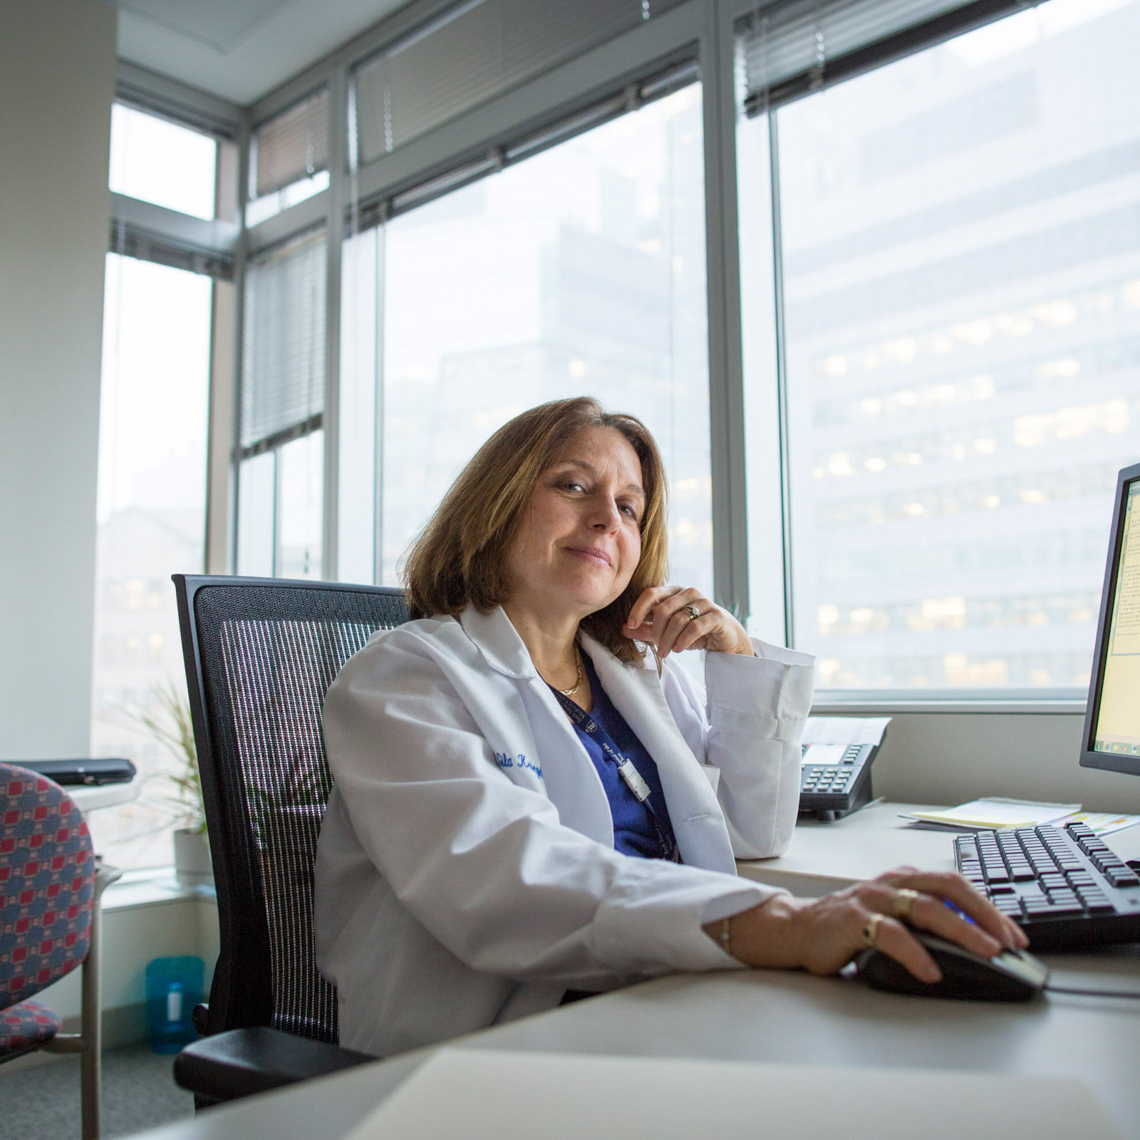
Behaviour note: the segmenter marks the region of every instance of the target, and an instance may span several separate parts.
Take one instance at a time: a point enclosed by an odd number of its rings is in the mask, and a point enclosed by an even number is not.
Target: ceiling
[[[410,1],[406,0],[191,0],[101,0],[119,10],[118,51],[119,57],[246,107],[357,34]]]

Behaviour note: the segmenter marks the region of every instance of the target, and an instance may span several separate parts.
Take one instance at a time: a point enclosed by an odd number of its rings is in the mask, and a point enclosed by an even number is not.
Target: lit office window
[[[218,143],[214,138],[168,120],[117,103],[112,106],[109,182],[112,191],[200,218],[211,219],[215,217],[215,192]]]
[[[238,469],[238,573],[282,577],[320,577],[322,568],[323,422],[326,331],[326,243],[324,230],[318,230],[275,248],[253,260],[246,272],[240,436],[243,457]]]
[[[246,576],[320,579],[322,570],[324,457],[323,432],[318,430],[293,440],[272,451],[263,452],[240,463],[238,517],[239,523],[237,573]]]
[[[323,432],[317,431],[283,446],[278,454],[279,533],[277,559],[277,576],[288,578],[317,578],[321,577],[323,471],[324,467]]]
[[[94,662],[91,755],[127,756],[147,776],[167,769],[173,760],[167,750],[140,722],[140,716],[157,713],[162,688],[186,691],[172,572],[201,573],[204,567],[208,404],[212,286],[211,278],[109,253],[106,268],[98,479]],[[119,866],[162,865],[171,862],[168,819],[152,802],[161,792],[152,782],[137,803],[91,813],[98,848]]]
[[[371,547],[345,513],[339,519],[343,557],[337,572],[397,583],[400,559],[463,464],[494,430],[518,412],[547,400],[585,394],[596,396],[608,409],[636,414],[646,422],[661,446],[671,482],[671,578],[711,590],[711,524],[702,147],[700,86],[694,84],[662,99],[350,240],[346,248],[341,399],[358,410],[342,432],[340,496],[375,479],[367,460],[377,412],[366,394],[379,371],[382,415],[380,458],[380,568],[372,570]],[[368,510],[367,496],[354,494],[349,505],[358,515]]]
[[[1080,688],[1087,685],[1116,470],[1140,456],[1140,99],[1131,75],[1133,45],[1140,41],[1140,2],[1056,0],[796,102],[776,112],[785,327],[792,634],[798,647],[818,653],[822,688]],[[770,207],[768,123],[763,117],[740,123],[742,233],[746,232],[745,325],[772,326],[765,276],[773,255],[763,232]],[[747,382],[754,391],[771,388],[771,336],[756,333]]]

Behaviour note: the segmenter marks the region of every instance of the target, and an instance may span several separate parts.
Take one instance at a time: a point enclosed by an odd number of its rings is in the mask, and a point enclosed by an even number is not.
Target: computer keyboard
[[[1014,918],[1029,936],[1031,951],[1060,950],[1108,943],[1140,941],[1140,877],[1083,823],[1072,823],[1061,827],[1056,825],[983,831],[955,837],[955,859],[958,870],[1004,913]]]

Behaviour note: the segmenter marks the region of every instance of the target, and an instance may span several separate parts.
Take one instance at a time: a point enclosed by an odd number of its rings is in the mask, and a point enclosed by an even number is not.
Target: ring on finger
[[[863,929],[862,935],[864,943],[867,947],[874,948],[876,943],[877,935],[879,927],[885,916],[877,912],[870,915]]]
[[[912,904],[919,896],[919,892],[906,888],[902,888],[897,891],[892,902],[892,911],[894,916],[905,921],[909,919]]]
[[[699,609],[693,604],[682,606],[680,612],[685,613],[691,621],[698,619],[701,615]]]

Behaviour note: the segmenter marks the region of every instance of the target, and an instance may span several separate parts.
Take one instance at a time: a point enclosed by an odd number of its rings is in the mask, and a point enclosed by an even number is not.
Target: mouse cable
[[[1044,988],[1046,992],[1108,998],[1119,998],[1140,999],[1140,991],[1116,991],[1096,989],[1086,989],[1062,987],[1046,984]]]

